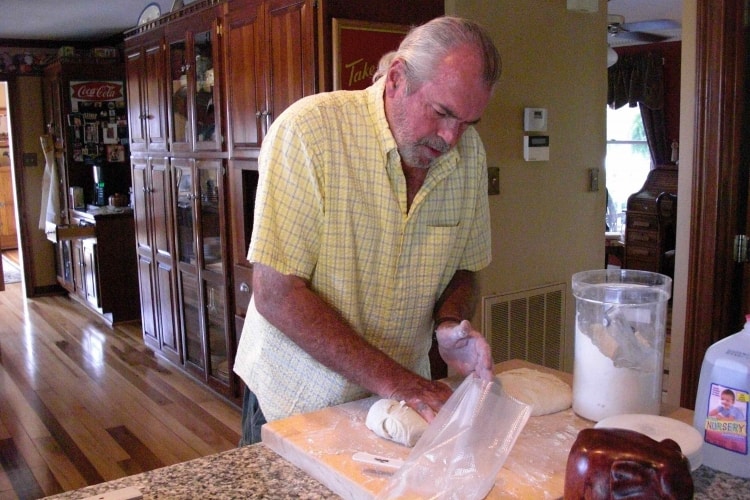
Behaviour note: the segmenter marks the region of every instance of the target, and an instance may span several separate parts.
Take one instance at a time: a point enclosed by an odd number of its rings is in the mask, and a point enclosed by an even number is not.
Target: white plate
[[[645,435],[657,441],[661,441],[665,439],[671,439],[679,445],[683,453],[688,459],[692,470],[696,470],[702,463],[702,457],[701,450],[703,439],[700,433],[693,427],[680,421],[670,418],[661,416],[641,414],[624,414],[606,418],[598,422],[594,428],[615,428],[635,431]]]

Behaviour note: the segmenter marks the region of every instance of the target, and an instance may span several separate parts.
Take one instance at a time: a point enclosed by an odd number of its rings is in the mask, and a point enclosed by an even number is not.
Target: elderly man
[[[491,257],[485,150],[475,129],[500,77],[500,57],[489,35],[473,21],[443,16],[410,31],[396,51],[384,57],[372,86],[362,91],[322,93],[297,101],[275,121],[263,143],[259,164],[260,178],[256,202],[255,222],[248,258],[253,264],[253,296],[247,314],[234,369],[247,385],[243,410],[243,444],[259,441],[262,423],[376,394],[405,402],[429,422],[452,393],[445,384],[431,380],[428,354],[435,331],[441,356],[459,374],[492,378],[492,360],[488,344],[469,322],[477,305],[475,272],[489,264]]]

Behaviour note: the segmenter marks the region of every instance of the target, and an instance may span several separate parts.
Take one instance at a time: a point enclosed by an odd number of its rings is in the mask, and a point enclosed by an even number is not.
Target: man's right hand
[[[447,384],[439,381],[431,381],[417,376],[413,376],[407,382],[398,385],[391,395],[385,396],[396,401],[404,401],[407,405],[413,409],[428,422],[431,422],[451,395],[453,391]]]

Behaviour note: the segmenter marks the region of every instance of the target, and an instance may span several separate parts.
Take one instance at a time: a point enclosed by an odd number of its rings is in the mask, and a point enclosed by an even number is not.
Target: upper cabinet
[[[169,80],[168,86],[170,145],[171,151],[178,152],[207,151],[221,151],[223,144],[220,113],[221,89],[217,82],[220,43],[218,43],[220,26],[217,9],[213,9],[196,16],[189,16],[165,27]]]
[[[163,32],[158,30],[143,35],[133,44],[129,44],[125,54],[127,68],[126,85],[129,103],[130,146],[132,152],[165,152],[167,148],[167,120],[165,100],[166,76]]]
[[[225,83],[227,98],[225,102],[228,126],[228,150],[232,158],[252,158],[256,156],[264,135],[275,118],[293,102],[316,91],[315,18],[313,0],[271,0],[264,2],[253,0],[230,1],[227,15],[224,53]]]

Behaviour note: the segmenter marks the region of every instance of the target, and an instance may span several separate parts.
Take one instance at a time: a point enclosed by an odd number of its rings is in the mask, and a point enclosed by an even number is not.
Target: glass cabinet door
[[[170,95],[170,124],[171,150],[178,151],[189,149],[189,140],[192,135],[188,107],[189,100],[188,81],[191,70],[190,57],[187,51],[187,44],[184,38],[169,43],[170,71],[171,78]]]
[[[219,274],[224,274],[222,255],[223,256],[221,229],[222,220],[221,215],[220,193],[222,189],[222,165],[221,160],[200,160],[196,162],[197,168],[197,174],[199,178],[198,195],[200,199],[199,212],[203,258],[203,268]]]
[[[213,29],[196,33],[193,38],[193,50],[195,61],[195,88],[193,94],[193,107],[195,115],[195,148],[201,150],[213,150],[220,147],[214,103],[218,101],[215,91],[216,87],[215,82],[214,59],[213,53],[214,49],[212,41],[214,37]]]
[[[227,384],[229,379],[227,348],[227,339],[225,296],[225,288],[222,284],[216,285],[206,282],[206,294],[207,330],[210,358],[210,375]]]
[[[195,247],[195,233],[194,204],[195,198],[192,171],[189,160],[181,160],[175,159],[172,164],[175,173],[176,201],[175,213],[176,221],[177,255],[178,262],[197,266],[197,253]]]
[[[202,331],[201,317],[202,311],[198,277],[187,272],[180,270],[180,282],[182,301],[183,326],[185,338],[184,352],[185,356],[185,361],[189,368],[197,369],[200,374],[205,370],[204,338]]]

